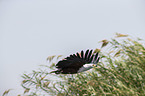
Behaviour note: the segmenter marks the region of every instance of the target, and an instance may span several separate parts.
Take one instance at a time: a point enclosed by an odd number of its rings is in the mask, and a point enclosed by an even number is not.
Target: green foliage
[[[128,96],[132,96],[145,95],[145,84],[144,86],[145,78],[145,50],[144,46],[137,41],[133,40],[129,38],[122,40],[119,37],[119,40],[115,39],[110,40],[112,41],[107,41],[110,43],[106,45],[106,50],[101,49],[102,51],[100,52],[101,60],[96,68],[95,68],[91,71],[89,71],[82,73],[71,75],[56,75],[57,80],[52,80],[49,78],[43,78],[50,74],[43,72],[37,72],[31,73],[34,75],[30,77],[25,74],[24,75],[25,77],[22,85],[25,85],[26,82],[29,82],[29,87],[35,86],[35,89],[39,89],[43,90],[44,93],[47,93],[51,95],[64,96],[92,96],[90,95],[99,96],[124,96],[124,95]],[[44,76],[41,75],[46,75]],[[34,93],[36,92],[35,90]]]
[[[93,69],[86,72],[70,75],[65,75],[59,74],[57,75],[53,74],[49,74],[48,70],[50,71],[55,69],[55,63],[51,61],[57,61],[52,59],[54,59],[54,58],[58,59],[61,55],[57,57],[58,56],[54,56],[47,58],[52,62],[52,66],[49,66],[45,65],[46,70],[42,70],[34,71],[30,74],[23,74],[23,76],[22,87],[25,88],[24,93],[30,96],[41,96],[39,95],[45,96],[49,94],[49,95],[56,96],[144,96],[145,94],[145,47],[141,44],[140,44],[138,40],[133,40],[129,38],[125,35],[117,33],[115,39],[111,39],[110,41],[106,40],[104,45],[102,45],[101,49],[96,49],[97,51],[99,50],[101,59],[97,67],[93,68]],[[119,38],[117,37],[122,37],[123,39]],[[102,41],[103,43],[104,44],[104,41]]]
[[[9,89],[5,91],[2,96],[3,96],[7,95],[10,91],[11,90],[13,89]]]

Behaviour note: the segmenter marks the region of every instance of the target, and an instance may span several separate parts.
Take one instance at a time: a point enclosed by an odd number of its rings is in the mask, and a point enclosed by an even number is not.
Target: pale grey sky
[[[46,63],[47,56],[54,55],[66,55],[90,48],[93,49],[101,47],[97,45],[99,40],[112,38],[116,32],[124,34],[128,34],[135,37],[139,37],[144,39],[145,33],[145,0],[0,0],[0,61],[0,96],[4,90],[11,88],[14,89],[9,96],[15,96],[20,93],[21,93],[20,89],[21,75],[25,72],[31,72],[31,70],[39,68],[38,65]]]

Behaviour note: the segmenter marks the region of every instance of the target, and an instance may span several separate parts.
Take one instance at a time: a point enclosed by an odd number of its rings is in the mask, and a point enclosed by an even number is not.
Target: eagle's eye
[[[97,67],[97,65],[93,64],[93,67]]]

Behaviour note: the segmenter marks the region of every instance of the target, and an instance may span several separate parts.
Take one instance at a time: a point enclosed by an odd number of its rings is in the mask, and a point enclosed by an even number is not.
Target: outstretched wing
[[[87,63],[91,63],[91,62],[95,63],[97,58],[98,58],[98,53],[94,55],[93,53],[92,55],[92,51],[94,50],[87,50],[84,54],[84,50],[83,52],[82,50],[80,54],[78,53],[71,55],[63,60],[59,61],[56,65],[56,68],[62,68],[60,69],[67,68],[69,67],[70,68],[79,68],[85,64]]]

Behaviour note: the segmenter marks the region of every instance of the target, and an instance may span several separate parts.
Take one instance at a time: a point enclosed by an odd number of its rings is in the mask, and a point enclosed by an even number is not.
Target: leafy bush
[[[100,55],[101,59],[97,67],[96,67],[91,70],[81,73],[70,75],[65,75],[59,74],[57,75],[53,74],[49,74],[48,70],[53,70],[55,69],[54,65],[56,64],[54,63],[53,62],[55,57],[58,59],[60,56],[53,56],[48,58],[52,64],[51,66],[46,66],[40,70],[36,71],[34,71],[30,74],[25,74],[21,77],[23,77],[22,87],[26,89],[25,90],[24,93],[30,96],[50,95],[55,96],[108,96],[144,96],[145,94],[145,47],[140,43],[139,42],[140,39],[136,40],[131,39],[125,35],[121,34],[117,34],[117,37],[123,37],[121,38],[117,38],[109,40],[111,41],[106,40],[102,40],[103,43],[101,48]]]

